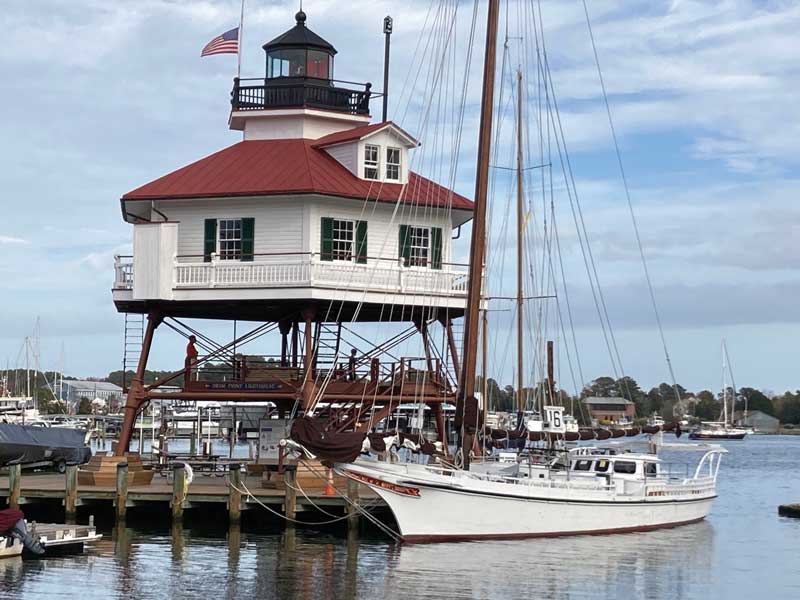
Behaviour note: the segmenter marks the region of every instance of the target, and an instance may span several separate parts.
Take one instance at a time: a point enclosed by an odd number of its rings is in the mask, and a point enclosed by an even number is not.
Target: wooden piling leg
[[[173,522],[181,522],[183,517],[185,494],[184,493],[186,483],[186,472],[183,464],[176,464],[173,469],[173,491],[171,504],[172,512],[172,518]]]
[[[65,480],[65,522],[69,524],[75,523],[78,491],[77,480],[77,475],[78,467],[76,463],[69,463],[66,465]]]
[[[10,493],[8,503],[9,501],[9,508],[18,510],[20,503],[21,471],[21,464],[9,465],[9,489]]]
[[[285,491],[284,509],[285,515],[288,519],[296,519],[296,468],[287,468],[284,473]],[[295,524],[289,521],[287,525],[292,526]]]
[[[241,491],[241,464],[231,464],[229,468],[229,497],[228,501],[229,523],[236,524],[240,523],[241,513],[241,500],[242,496]]]
[[[128,485],[128,466],[127,462],[121,462],[117,464],[116,479],[116,515],[117,521],[121,522],[125,520],[127,507]]]
[[[359,484],[355,480],[348,478],[347,481],[347,496],[349,501],[347,506],[348,522],[348,530],[351,531],[357,532],[359,528],[359,523],[360,511],[358,510],[359,498]]]

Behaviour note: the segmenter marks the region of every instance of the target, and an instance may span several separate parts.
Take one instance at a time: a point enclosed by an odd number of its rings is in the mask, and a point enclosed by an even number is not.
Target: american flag
[[[237,54],[239,50],[239,28],[237,27],[226,32],[212,39],[203,49],[201,53],[201,57],[218,54]]]

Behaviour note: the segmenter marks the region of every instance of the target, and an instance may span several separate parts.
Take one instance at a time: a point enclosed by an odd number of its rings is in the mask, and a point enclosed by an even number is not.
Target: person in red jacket
[[[186,349],[186,353],[185,366],[188,380],[192,381],[197,379],[197,366],[198,352],[195,346],[196,340],[196,336],[192,335],[188,339],[188,343]]]
[[[14,509],[7,509],[5,510],[0,510],[0,535],[15,537],[20,540],[25,548],[31,552],[38,555],[44,554],[45,550],[40,541],[32,536],[28,530],[24,519],[24,515],[21,511]]]

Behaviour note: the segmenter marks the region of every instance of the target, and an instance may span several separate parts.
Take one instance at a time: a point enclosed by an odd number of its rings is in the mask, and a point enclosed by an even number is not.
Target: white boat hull
[[[347,475],[370,486],[389,506],[395,517],[403,540],[409,542],[426,542],[454,540],[545,537],[588,534],[603,534],[642,531],[681,525],[700,521],[708,515],[715,496],[713,491],[696,492],[696,498],[674,499],[662,496],[641,497],[637,500],[620,500],[620,494],[607,489],[603,492],[574,490],[565,491],[556,487],[542,490],[533,489],[526,485],[486,484],[483,489],[458,490],[447,484],[438,484],[430,478],[415,476],[414,469],[409,469],[404,477],[397,465],[373,467],[356,464],[340,466]],[[503,487],[520,488],[507,495],[498,490]]]

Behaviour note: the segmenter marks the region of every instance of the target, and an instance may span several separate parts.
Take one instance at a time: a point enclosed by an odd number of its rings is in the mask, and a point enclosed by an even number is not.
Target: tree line
[[[636,380],[628,376],[616,379],[608,376],[602,376],[586,384],[577,396],[571,395],[562,390],[558,391],[561,406],[574,406],[575,417],[582,422],[587,418],[582,409],[582,401],[588,397],[617,397],[624,398],[634,403],[638,418],[645,418],[657,413],[667,420],[687,415],[704,421],[718,419],[722,411],[722,392],[715,393],[707,389],[692,393],[680,384],[673,385],[664,382],[646,391],[642,389]],[[787,391],[780,395],[769,396],[760,390],[749,387],[742,387],[737,390],[727,388],[726,399],[735,398],[733,410],[740,411],[747,407],[748,411],[757,410],[777,418],[784,424],[800,424],[800,390]],[[496,380],[489,378],[486,382],[489,410],[515,412],[517,408],[517,395],[514,386],[508,385],[501,387]],[[540,385],[535,388],[523,388],[522,396],[526,406],[532,405],[530,400],[539,397],[544,386]],[[483,389],[479,380],[477,390]]]

